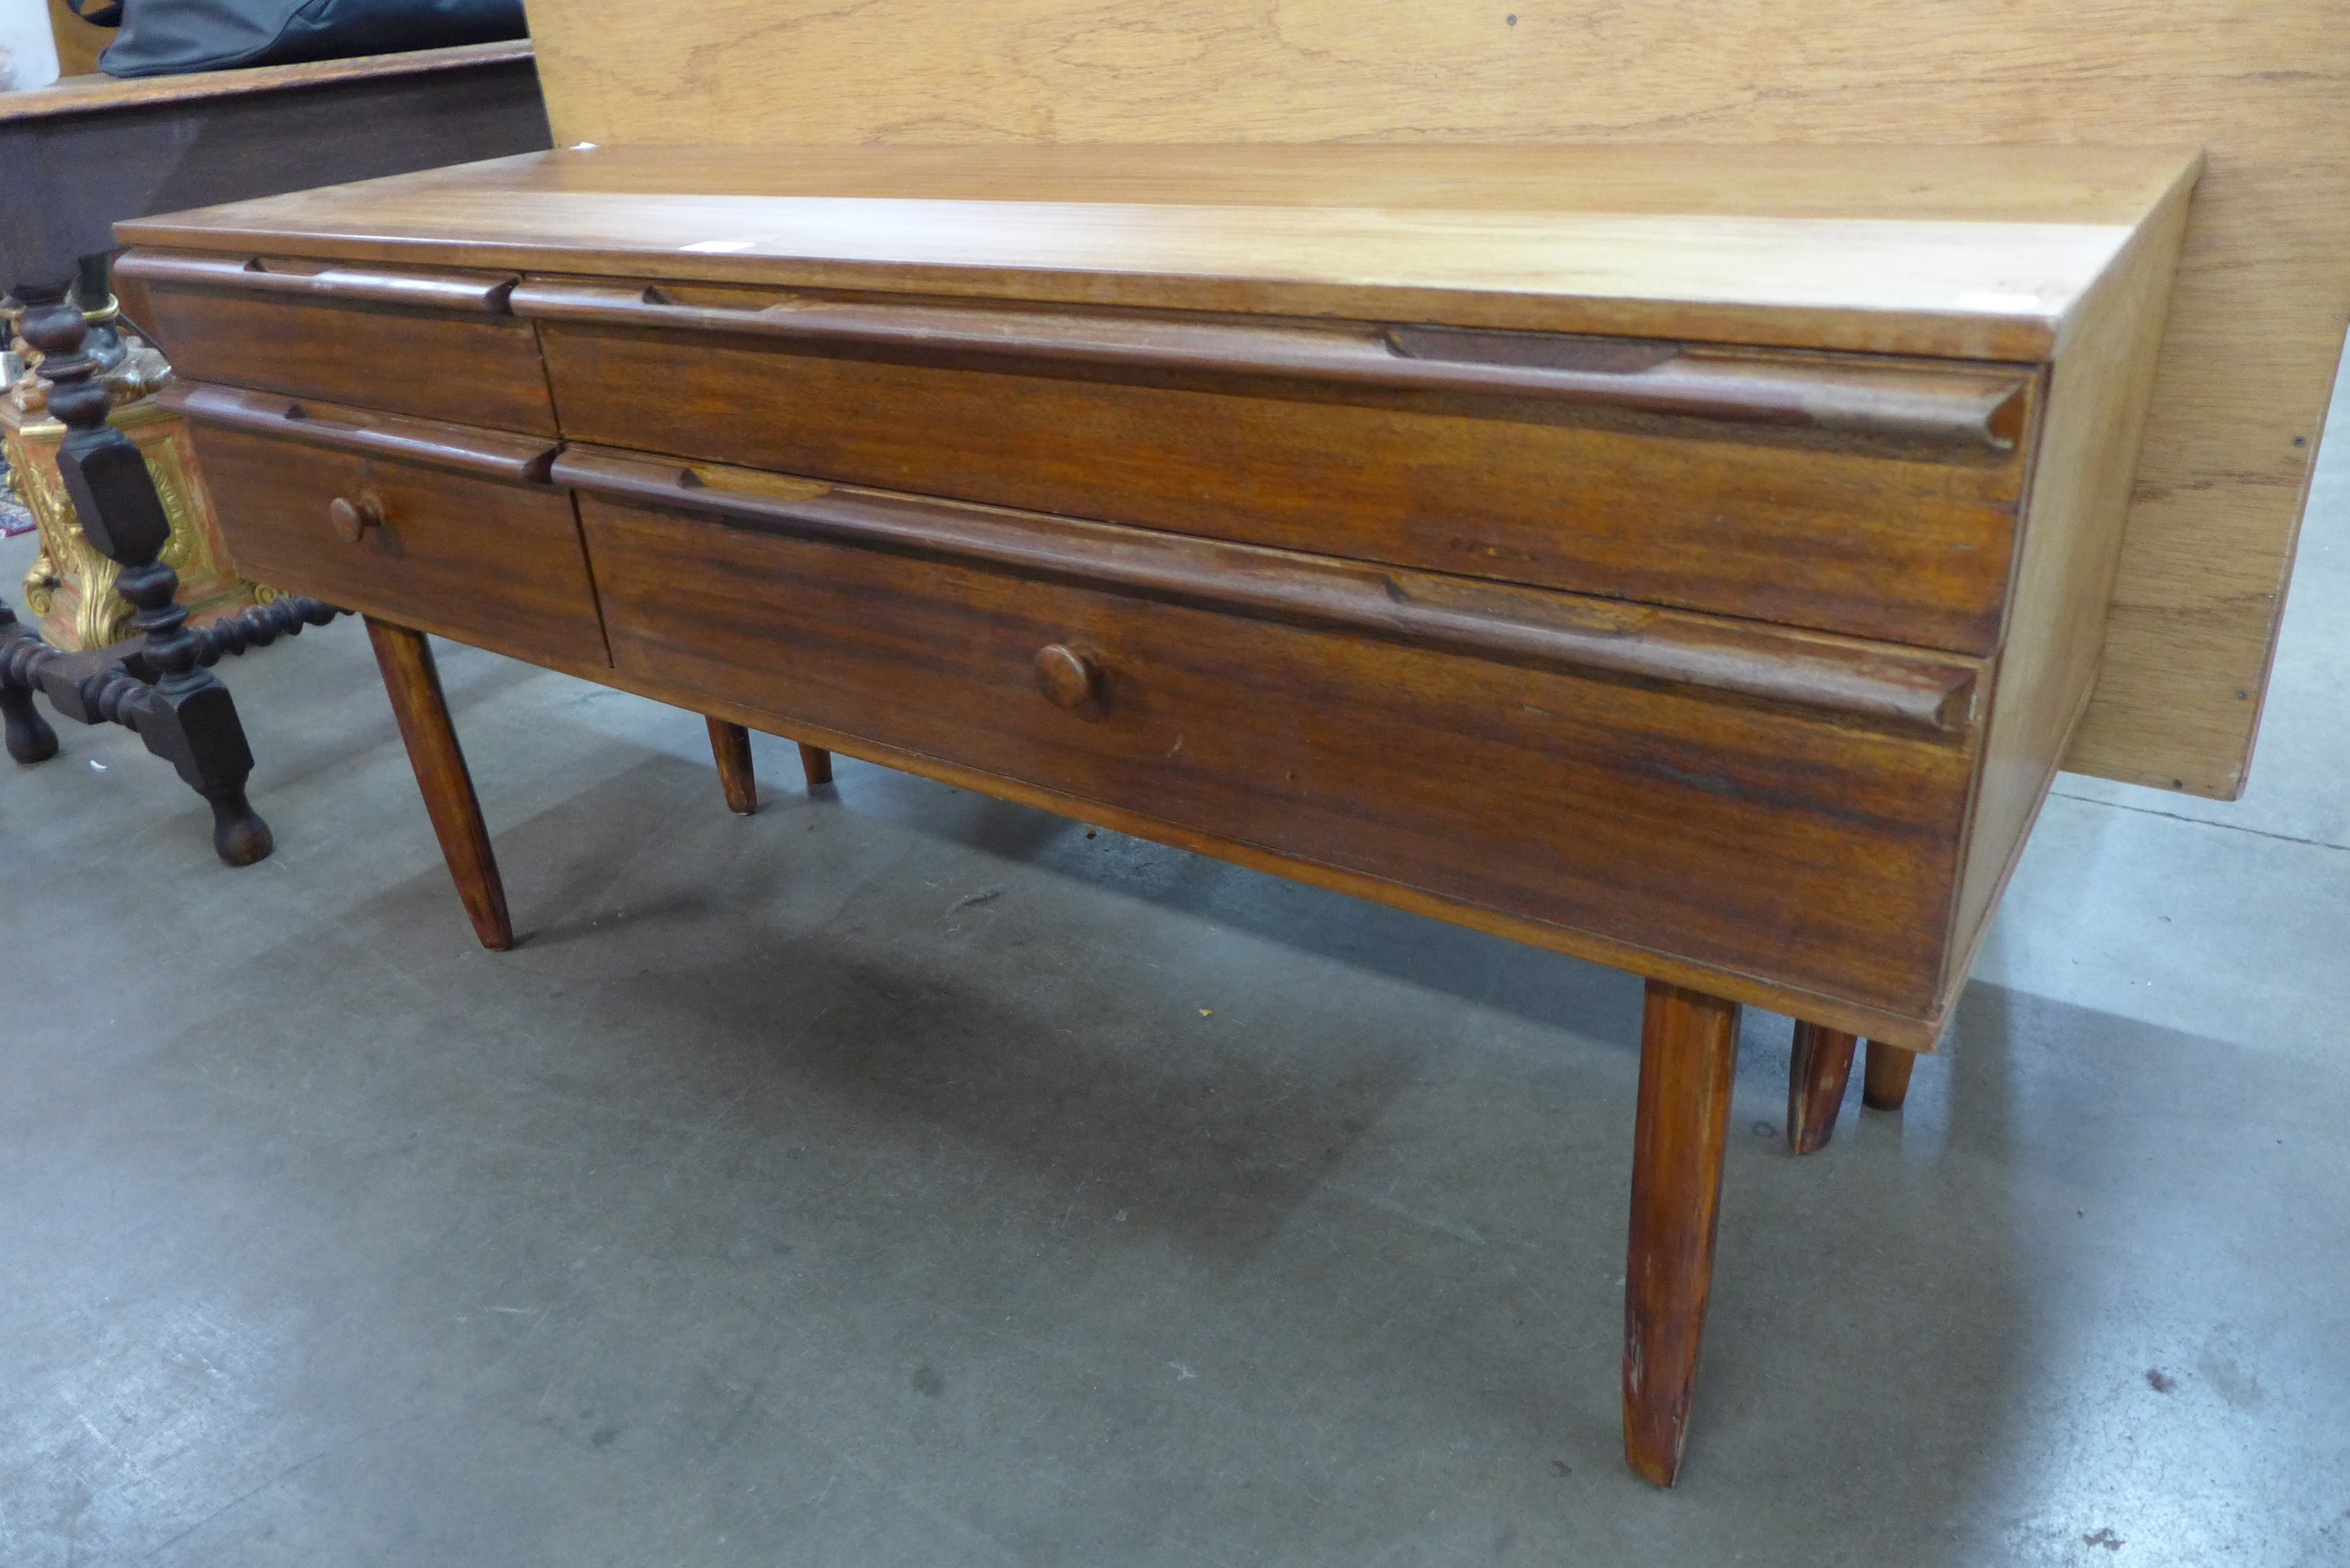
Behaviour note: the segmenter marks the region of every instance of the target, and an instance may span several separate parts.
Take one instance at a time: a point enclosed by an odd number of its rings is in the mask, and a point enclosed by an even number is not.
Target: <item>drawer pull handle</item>
[[[158,398],[164,407],[193,421],[369,458],[417,463],[509,482],[543,483],[556,449],[556,441],[411,417],[352,412],[348,419],[334,417],[285,396],[182,381],[166,389]]]
[[[2022,437],[2030,379],[2024,371],[2000,367],[1887,365],[1864,357],[1822,359],[1642,340],[1365,325],[1305,327],[992,307],[792,297],[754,307],[679,302],[659,288],[532,279],[514,289],[509,303],[517,316],[548,321],[770,338],[790,352],[857,352],[937,358],[1111,367],[1139,372],[1299,380],[1375,390],[1519,399],[1715,421],[1826,431],[1932,447],[2011,451]]]
[[[338,496],[331,501],[328,509],[330,524],[338,536],[348,543],[356,544],[360,542],[368,529],[383,527],[385,520],[381,504],[375,497],[363,494],[356,501]]]
[[[1979,664],[1970,659],[1689,612],[1608,601],[1037,514],[795,481],[798,493],[732,489],[687,468],[606,449],[572,445],[552,465],[550,480],[597,496],[849,545],[978,566],[1152,599],[1355,634],[1492,660],[1542,666],[1762,701],[1893,732],[1956,736],[1973,724]],[[1074,708],[1103,690],[1099,656],[1054,643],[1036,656],[1035,680],[1046,698]]]
[[[518,279],[514,276],[378,269],[338,264],[271,263],[264,258],[136,249],[115,263],[115,275],[161,286],[296,296],[339,304],[380,305],[490,317],[510,317],[508,296]]]
[[[1097,696],[1100,682],[1098,661],[1088,653],[1057,643],[1045,646],[1034,659],[1034,670],[1038,690],[1049,701],[1065,710],[1076,710]]]

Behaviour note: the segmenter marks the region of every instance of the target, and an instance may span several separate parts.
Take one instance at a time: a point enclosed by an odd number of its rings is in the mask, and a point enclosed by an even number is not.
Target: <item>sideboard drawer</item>
[[[2005,597],[2038,386],[2028,368],[1373,324],[1245,321],[528,278],[513,294],[516,312],[538,320],[565,435],[898,490],[1548,587],[1970,652],[1991,650]]]
[[[555,448],[549,441],[318,405],[258,393],[182,383],[163,395],[194,427],[196,448],[238,571],[273,587],[536,660],[603,668],[608,661],[571,496],[543,482]]]
[[[191,380],[238,386],[498,430],[552,436],[557,428],[533,329],[507,308],[514,275],[140,250],[125,255],[118,271],[145,286],[151,327],[180,375]]]
[[[1977,739],[1974,661],[1565,596],[1103,525],[572,451],[554,472],[581,492],[581,515],[619,672],[653,690],[695,691],[770,717],[780,731],[814,725],[1284,854],[1894,1010],[1933,1005]]]

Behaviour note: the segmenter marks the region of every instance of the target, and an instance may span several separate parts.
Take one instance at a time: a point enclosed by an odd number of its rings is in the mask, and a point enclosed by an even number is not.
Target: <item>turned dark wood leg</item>
[[[754,815],[757,802],[755,773],[747,728],[712,717],[705,718],[721,784],[729,809],[737,815]]]
[[[1626,1334],[1623,1370],[1623,1428],[1627,1461],[1636,1471],[1659,1485],[1671,1486],[1678,1473],[1686,1437],[1712,1262],[1739,1020],[1740,1004],[1653,980],[1648,982],[1639,1082],[1626,1294]]]
[[[1870,1108],[1898,1111],[1904,1104],[1917,1058],[1917,1053],[1873,1041],[1868,1042],[1864,1075],[1864,1104]]]
[[[832,755],[828,751],[802,742],[797,745],[807,787],[814,788],[830,784],[833,781]]]
[[[1807,1155],[1826,1147],[1832,1137],[1847,1085],[1857,1036],[1800,1021],[1795,1024],[1790,1070],[1787,1137],[1792,1151]]]
[[[514,940],[500,877],[468,769],[452,726],[434,661],[424,634],[369,618],[366,623],[390,701],[430,816],[457,889],[483,945],[496,951],[511,948]]]
[[[120,722],[134,729],[151,752],[169,762],[213,807],[215,853],[230,866],[250,865],[272,852],[272,836],[245,796],[253,759],[228,691],[199,662],[199,642],[186,628],[186,612],[175,603],[177,574],[158,557],[171,538],[169,522],[140,451],[107,421],[109,393],[97,379],[101,361],[90,349],[82,307],[63,284],[17,286],[14,292],[26,307],[18,330],[43,355],[40,374],[50,383],[47,409],[66,426],[57,458],[59,472],[85,536],[93,547],[120,565],[117,588],[136,609],[131,624],[141,641],[131,656],[48,657],[27,668],[57,711],[84,722]],[[23,727],[11,714],[11,733]]]
[[[46,760],[58,750],[56,734],[31,700],[34,691],[49,688],[61,711],[87,722],[119,722],[135,729],[150,701],[137,686],[152,676],[145,646],[134,639],[81,654],[63,654],[48,646],[0,601],[0,720],[5,720],[8,753],[21,763]],[[281,596],[265,606],[251,607],[221,618],[192,636],[198,665],[208,667],[221,659],[300,632],[306,625],[322,626],[348,612],[300,596]]]

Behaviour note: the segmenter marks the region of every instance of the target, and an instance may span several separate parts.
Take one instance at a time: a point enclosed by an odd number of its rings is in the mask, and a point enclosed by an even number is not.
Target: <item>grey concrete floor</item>
[[[1781,1141],[1788,1021],[1749,1014],[1700,1400],[1682,1486],[1659,1493],[1621,1468],[1615,1402],[1639,985],[1637,980],[849,762],[811,795],[785,743],[760,739],[761,815],[723,811],[698,718],[452,646],[442,660],[525,940],[504,956],[478,950],[448,887],[359,629],[348,621],[227,667],[251,727],[276,857],[243,873],[213,862],[201,805],[124,733],[68,729],[58,762],[0,774],[5,1000],[0,1021],[0,1564],[2350,1564],[2350,953],[2349,436],[2338,431],[2297,583],[2262,768],[2231,807],[2067,778],[2043,823],[1943,1054],[1927,1061],[1902,1116],[1848,1111],[1830,1150],[1798,1162]]]

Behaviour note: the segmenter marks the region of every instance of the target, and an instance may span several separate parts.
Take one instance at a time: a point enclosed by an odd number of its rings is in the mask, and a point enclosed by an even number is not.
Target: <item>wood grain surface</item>
[[[1437,149],[1360,148],[577,148],[123,223],[124,244],[663,279],[1435,323],[2034,362],[2061,348],[2064,323],[2139,223],[2196,165],[2189,150],[1845,148],[1524,147],[1482,153],[1478,181]]]
[[[62,81],[99,73],[98,57],[115,36],[115,31],[82,20],[61,0],[47,0],[52,32],[57,45]]]
[[[1622,1366],[1623,1432],[1627,1462],[1636,1472],[1663,1487],[1674,1485],[1684,1454],[1713,1262],[1741,1007],[1738,1003],[1651,979],[1646,988],[1627,1266],[1625,1345]]]
[[[1785,1014],[1805,1017],[1929,1054],[1936,1049],[1943,1029],[1940,1014],[1924,1019],[1780,983],[1764,977],[1725,971],[1605,936],[1433,894],[1409,885],[1183,826],[1143,811],[1087,799],[918,751],[890,746],[857,734],[810,723],[793,723],[804,750],[815,747],[1100,826],[1617,969],[1666,980]],[[533,663],[769,733],[784,730],[770,711],[723,694],[622,670],[541,655]]]
[[[368,617],[368,629],[393,711],[430,817],[453,881],[481,943],[494,951],[512,948],[514,937],[502,881],[465,759],[458,741],[429,643],[421,632]]]
[[[1462,9],[1394,0],[1174,0],[1129,16],[1082,0],[1011,0],[978,8],[922,0],[782,0],[716,47],[673,8],[618,0],[575,0],[533,17],[556,144],[737,142],[1643,142],[2203,145],[2211,161],[2192,217],[2137,489],[2103,676],[2068,764],[2083,771],[2229,798],[2241,790],[2306,483],[2350,307],[2350,33],[2336,5],[2303,0],[2248,9],[2231,0],[2184,0],[2155,13],[2118,0],[2012,1],[1887,9],[1856,0],[1785,10],[1721,0]]]
[[[1791,1054],[1786,1137],[1791,1151],[1800,1155],[1818,1152],[1831,1141],[1847,1085],[1857,1039],[1854,1034],[1800,1021],[1795,1023]]]
[[[1877,1110],[1899,1110],[1905,1103],[1917,1059],[1917,1053],[1873,1037],[1867,1046],[1864,1076],[1864,1105]]]
[[[2196,161],[2175,153],[2039,149],[1967,158],[1878,149],[1745,154],[1731,192],[1721,149],[1513,149],[1494,182],[1445,177],[1426,148],[1036,149],[567,151],[148,221],[123,231],[183,248],[134,254],[127,270],[196,312],[188,369],[255,384],[178,394],[269,519],[258,531],[317,593],[556,665],[598,673],[609,615],[616,680],[744,723],[988,788],[1746,1000],[1771,1000],[1819,1024],[1928,1048],[2085,691],[2163,288]],[[421,322],[413,383],[350,392],[446,411],[440,372],[485,353],[461,327],[546,354],[564,437],[559,459],[535,437],[324,401],[354,341]],[[280,365],[203,336],[203,306],[247,309],[296,339]],[[1350,282],[1315,275],[1363,213],[1390,218],[1409,266],[1357,255]],[[1562,242],[1493,269],[1492,220],[1522,217]],[[1884,224],[1876,262],[1916,256],[1887,282],[1837,258],[1852,223]],[[585,492],[594,587],[575,530],[555,526],[542,478]],[[1573,233],[1647,202],[1647,253]],[[741,241],[700,242],[710,201],[771,223]],[[459,382],[548,408],[517,361]],[[1761,265],[1709,224],[1768,221]],[[720,195],[663,195],[691,156]],[[1274,693],[1268,711],[1230,718],[1234,689]],[[1669,285],[1611,294],[1650,255]],[[1959,357],[1932,364],[1880,351],[1897,341]],[[1691,320],[1743,330],[1748,342],[1711,343]],[[1265,757],[1303,763],[1268,791]]]
[[[493,479],[524,482],[545,481],[558,446],[553,439],[516,434],[211,384],[182,381],[168,387],[159,397],[164,407],[209,427],[227,429],[370,457],[399,459]]]
[[[748,815],[755,814],[757,800],[756,774],[746,727],[712,717],[706,721],[715,764],[728,808],[736,815]]]
[[[2158,348],[2150,326],[2162,320],[2187,201],[2179,192],[2147,226],[2118,262],[2111,286],[2085,306],[2074,329],[2074,347],[2054,368],[2016,568],[1959,903],[1954,975],[1966,975],[2054,778],[2083,723],[2106,649],[2083,632],[2110,604],[2130,495],[2126,475],[2147,415]]]
[[[383,305],[486,316],[505,316],[515,278],[492,274],[357,267],[273,258],[175,253],[149,249],[122,257],[114,275],[122,280],[194,288],[227,289],[239,294],[291,296],[319,304]]]
[[[2011,548],[2028,459],[2033,378],[2012,371],[1966,376],[1862,356],[1709,356],[1718,379],[1753,374],[1801,423],[1662,416],[1605,403],[1603,384],[1570,406],[1517,392],[1416,391],[1405,372],[1419,363],[1382,349],[1352,383],[1334,387],[1283,373],[1299,338],[1371,342],[1374,328],[1236,327],[1220,369],[1172,369],[955,351],[930,345],[841,347],[700,328],[681,330],[564,317],[544,322],[542,340],[565,433],[579,441],[648,448],[856,483],[1528,583],[1977,653],[1992,649],[2010,579]],[[2012,415],[2003,451],[1974,411],[1970,438],[1918,442],[1883,439],[1900,424],[1869,420],[1879,402],[1910,421],[1921,402]],[[548,295],[582,293],[526,283],[513,296],[518,312],[536,317]],[[1595,339],[1506,334],[1520,350]],[[1022,312],[1000,311],[1003,336],[1023,334]],[[1107,337],[1134,319],[1112,316],[1096,327]]]
[[[1407,395],[1474,397],[1629,416],[1703,421],[1737,433],[1748,427],[1961,452],[2012,450],[2027,421],[2028,377],[2019,371],[1947,361],[1777,353],[1633,337],[1481,330],[1412,323],[1345,323],[1015,307],[658,285],[533,278],[506,296],[516,315],[592,328],[666,332],[682,348],[717,337],[743,338],[789,353],[1130,380],[1248,378],[1336,396],[1370,389]],[[240,269],[252,281],[379,297],[416,281],[317,264],[307,280]],[[224,265],[186,259],[176,264],[190,270]]]
[[[203,475],[225,519],[234,564],[244,576],[409,627],[431,630],[522,658],[593,666],[608,662],[595,595],[568,493],[543,485],[497,482],[418,462],[392,461],[199,423]],[[338,533],[329,512],[338,498],[371,509],[382,521],[352,542]]]
[[[124,79],[96,74],[66,77],[47,88],[0,93],[0,121],[157,105],[526,62],[534,58],[531,39],[522,39],[339,59]],[[93,28],[99,48],[113,36],[109,31]]]
[[[1005,570],[1026,576],[1533,668],[1692,690],[1720,699],[1788,708],[1858,727],[1957,740],[1974,728],[1982,668],[1973,659],[1740,620],[1390,568],[1353,559],[1180,537],[1147,530],[844,486],[714,464],[690,465],[573,445],[546,471],[556,482],[610,499],[723,518],[760,532],[815,538],[882,552]]]
[[[224,287],[220,276],[196,278],[173,257],[131,254],[119,264],[123,275],[143,286],[147,325],[180,365],[201,366],[203,380],[409,415],[552,437],[556,424],[540,354],[532,327],[509,315],[468,304],[453,308],[420,308],[316,290],[287,292],[282,280],[228,267],[221,275],[240,286]],[[460,280],[418,275],[413,282],[469,287]],[[478,293],[496,289],[503,306],[503,281],[469,286]]]
[[[779,733],[839,731],[1304,859],[1921,1019],[1938,1009],[1972,735],[1929,742],[1819,722],[1694,692],[1595,680],[1055,582],[1039,574],[923,558],[615,504],[587,494],[580,511],[619,671],[749,710]],[[1054,645],[1082,654],[1093,675],[1073,708],[1038,691],[1037,655]]]

